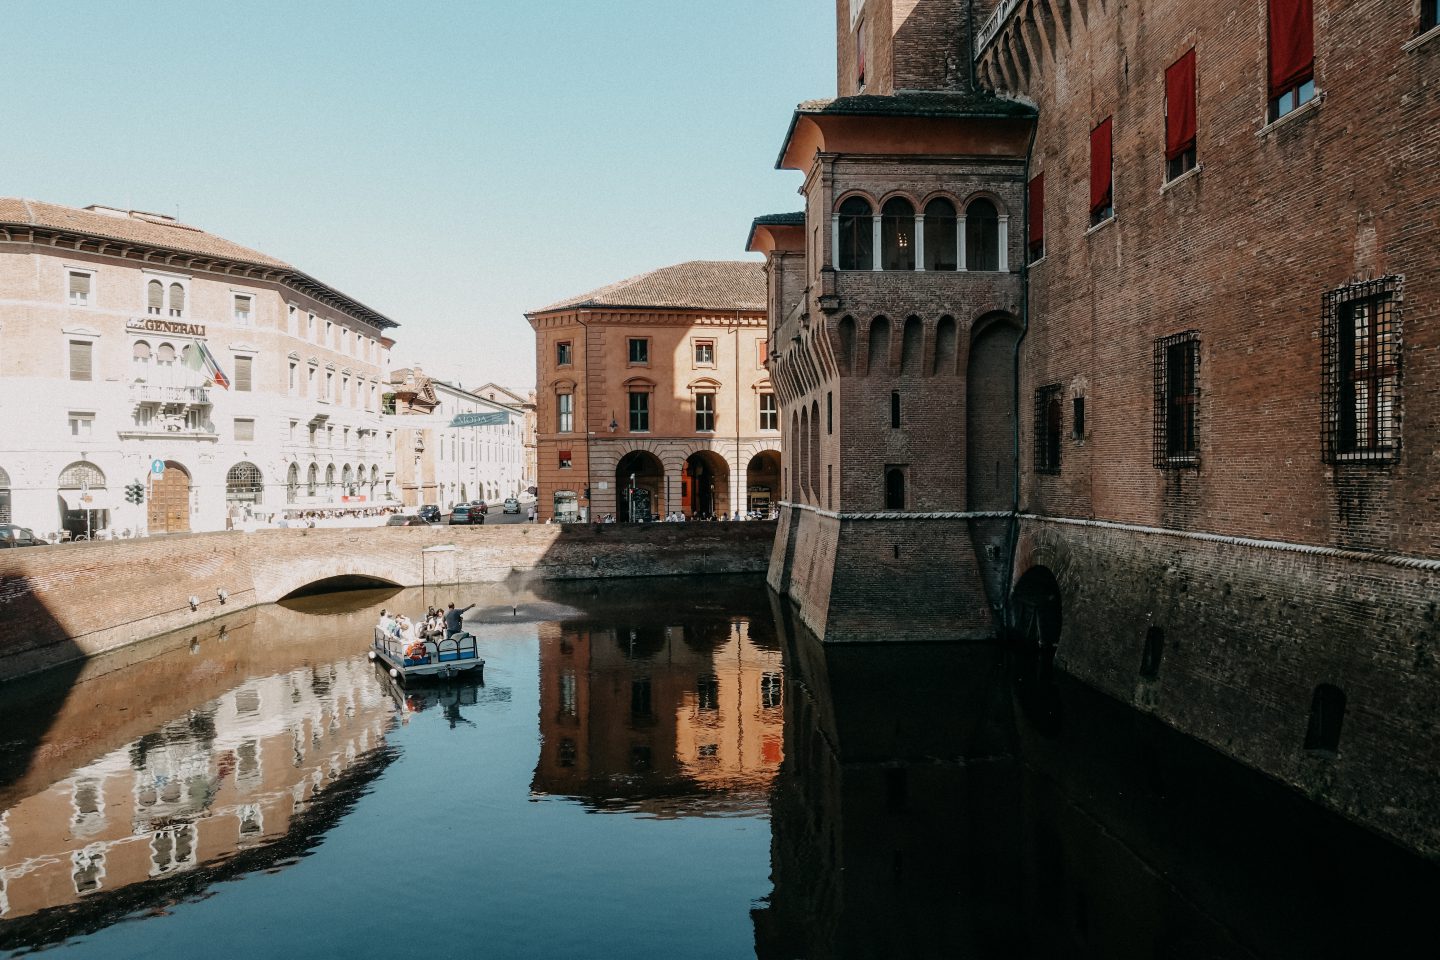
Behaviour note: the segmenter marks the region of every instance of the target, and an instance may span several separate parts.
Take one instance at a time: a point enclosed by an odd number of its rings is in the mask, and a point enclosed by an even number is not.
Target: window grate
[[[1035,471],[1039,473],[1058,474],[1060,470],[1062,416],[1061,401],[1061,384],[1051,384],[1035,390],[1034,410]]]
[[[1198,331],[1191,330],[1155,340],[1154,352],[1153,463],[1157,468],[1199,465],[1198,437],[1198,378],[1200,359]]]
[[[1392,276],[1345,286],[1324,295],[1322,314],[1322,369],[1324,400],[1322,407],[1322,450],[1325,461],[1393,461],[1400,455],[1400,426],[1403,278]]]

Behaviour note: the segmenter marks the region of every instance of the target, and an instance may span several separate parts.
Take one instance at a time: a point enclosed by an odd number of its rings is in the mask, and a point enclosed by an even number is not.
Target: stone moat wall
[[[290,530],[205,534],[3,551],[0,555],[0,680],[89,656],[251,606],[274,602],[299,589],[333,578],[356,578],[408,587],[442,583],[510,583],[518,589],[528,581],[617,577],[764,573],[775,532],[774,522],[636,525],[500,525],[485,527],[414,527]]]

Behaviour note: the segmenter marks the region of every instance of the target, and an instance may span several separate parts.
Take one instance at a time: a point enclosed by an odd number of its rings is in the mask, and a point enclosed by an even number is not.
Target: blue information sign
[[[151,462],[150,469],[153,475],[162,476],[165,468],[164,460],[156,459]]]

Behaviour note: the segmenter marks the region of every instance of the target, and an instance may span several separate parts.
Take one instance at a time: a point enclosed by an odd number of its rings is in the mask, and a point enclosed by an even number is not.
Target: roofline
[[[320,301],[330,300],[382,330],[398,328],[398,323],[347,294],[288,264],[264,262],[204,253],[119,237],[94,231],[70,229],[10,220],[0,220],[0,242],[37,243],[37,237],[51,237],[50,246],[60,250],[55,241],[67,237],[84,238],[103,242],[101,251],[83,251],[77,242],[68,249],[104,256],[124,256],[103,250],[103,245],[113,244],[127,250],[161,253],[170,258],[184,258],[191,261],[189,269],[211,270],[207,267],[194,268],[194,262],[239,266],[247,271],[261,271],[265,280],[276,280]],[[18,239],[12,234],[17,230],[29,235],[24,239]]]
[[[803,210],[795,214],[775,215],[765,215],[757,216],[752,220],[745,245],[748,251],[753,245],[756,230],[763,226],[791,226],[795,225],[804,226],[806,214]],[[796,221],[777,219],[781,217],[793,217],[799,217]],[[770,217],[774,219],[766,220],[766,217]]]
[[[626,312],[645,310],[666,311],[681,311],[734,313],[733,312],[763,314],[767,311],[764,306],[757,307],[731,306],[699,306],[620,304],[596,304],[589,301],[560,307],[544,308],[524,313],[527,319],[561,313],[585,311]]]
[[[774,166],[778,170],[788,169],[784,166],[784,159],[800,116],[859,116],[892,117],[906,116],[918,119],[1030,120],[1035,120],[1035,110],[1028,116],[996,111],[979,110],[961,115],[947,116],[935,114],[911,114],[889,113],[857,109],[803,109],[799,105],[794,110]]]

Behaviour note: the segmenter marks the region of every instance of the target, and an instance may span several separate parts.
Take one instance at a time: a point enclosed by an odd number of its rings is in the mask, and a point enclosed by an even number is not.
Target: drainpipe
[[[1007,553],[1007,576],[1002,595],[1002,616],[1007,627],[1011,621],[1009,577],[1013,576],[1018,548],[1021,471],[1020,425],[1021,421],[1020,386],[1020,369],[1021,349],[1029,328],[1029,246],[1028,185],[1030,180],[1034,145],[1038,131],[1038,114],[1032,126],[1026,152],[1022,188],[1022,242],[1020,278],[1022,287],[1021,314],[1021,331],[1014,348],[1012,374],[1013,452],[1012,505],[1009,541]]]

